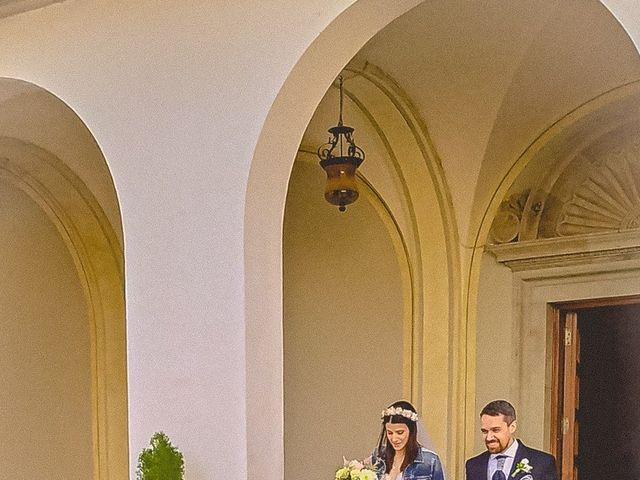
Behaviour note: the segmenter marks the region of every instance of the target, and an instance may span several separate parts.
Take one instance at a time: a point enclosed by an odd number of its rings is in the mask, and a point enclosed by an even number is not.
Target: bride
[[[420,422],[415,408],[407,401],[396,401],[382,412],[382,428],[377,448],[373,459],[376,463],[379,477],[383,480],[417,480],[421,479],[436,480],[444,480],[444,475],[441,463],[437,454],[424,446],[430,443]]]

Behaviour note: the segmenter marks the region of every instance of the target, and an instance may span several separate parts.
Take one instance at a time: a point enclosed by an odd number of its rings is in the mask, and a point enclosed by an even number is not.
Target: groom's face
[[[504,415],[490,416],[492,415],[481,415],[481,431],[488,451],[493,454],[502,452],[510,446],[513,440],[513,434],[516,429],[516,424],[515,420],[509,425],[506,423]]]

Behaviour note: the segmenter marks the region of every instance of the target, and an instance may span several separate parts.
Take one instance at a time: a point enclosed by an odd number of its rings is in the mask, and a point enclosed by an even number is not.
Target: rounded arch
[[[121,242],[122,235],[117,198],[105,160],[88,130],[74,112],[60,100],[40,87],[13,79],[0,79],[0,103],[4,106],[0,116],[0,178],[28,195],[46,215],[58,232],[73,260],[86,302],[89,319],[93,448],[93,469],[95,480],[128,478],[128,434],[123,253]],[[84,164],[87,171],[79,172],[69,166]]]
[[[248,476],[260,475],[266,478],[282,478],[283,460],[282,245],[282,223],[290,172],[304,132],[318,104],[337,75],[369,39],[398,17],[418,5],[421,1],[404,1],[391,6],[375,0],[359,0],[341,14],[318,36],[298,62],[283,85],[266,119],[254,153],[246,194],[244,243],[245,247],[245,299],[247,384],[247,434]],[[458,416],[464,412],[461,383],[465,374],[451,375],[453,380],[444,386],[440,385],[429,393],[444,398],[449,421],[461,426]],[[442,340],[454,350],[443,365],[430,365],[432,369],[458,367],[458,360],[464,359],[461,348],[466,337],[455,325]],[[465,454],[457,437],[465,432],[457,427],[450,430],[446,447],[453,473]],[[424,295],[435,295],[448,289],[451,276],[445,274],[443,278],[430,278],[431,285],[425,287]],[[427,162],[435,161],[429,145],[420,145]],[[444,323],[453,319],[456,307],[447,305],[448,319],[435,319]],[[276,441],[268,451],[264,447],[264,439],[275,437]],[[282,135],[283,124],[290,126],[287,137]],[[445,222],[438,210],[438,229]],[[424,126],[415,124],[409,128],[418,130]],[[435,184],[442,179],[432,177],[430,181]],[[405,121],[413,113],[404,111]],[[420,205],[421,208],[437,208],[433,205]],[[449,248],[457,249],[457,245],[448,244]],[[414,138],[417,143],[426,138]],[[395,104],[399,111],[404,105]],[[265,416],[264,411],[274,412]],[[445,224],[445,230],[453,227]]]
[[[486,246],[491,242],[491,229],[495,222],[500,223],[500,215],[509,199],[515,197],[514,193],[528,186],[533,186],[529,198],[522,202],[522,237],[518,240],[524,240],[530,246],[537,240],[542,240],[538,235],[539,218],[543,212],[548,195],[558,178],[569,166],[571,160],[588,146],[622,125],[631,122],[637,125],[640,83],[635,81],[603,93],[580,105],[551,125],[534,140],[511,165],[495,189],[488,204],[484,208],[482,220],[475,236],[469,267],[467,295],[464,313],[467,319],[469,336],[476,336],[481,329],[476,327],[488,314],[479,312],[482,304],[490,301],[498,288],[494,283],[491,287],[495,291],[488,294],[488,289],[482,289],[483,273],[489,272],[499,284],[502,273],[496,270],[497,261],[487,262]],[[514,383],[514,395],[526,409],[542,413],[548,410],[548,406],[531,397],[524,388]],[[468,388],[475,387],[474,379],[481,366],[476,367],[476,349],[470,349],[467,353],[470,380]],[[528,305],[527,293],[518,290],[517,297],[518,308],[514,308],[515,324],[527,315],[520,303]],[[503,277],[503,284],[515,292],[523,278],[501,266],[508,276],[508,281]],[[526,419],[521,426],[542,439],[544,434],[537,416],[536,421],[528,424]],[[532,359],[519,352],[516,364],[520,367]],[[551,255],[553,246],[548,246],[546,254]],[[471,398],[469,408],[474,408]],[[522,345],[514,343],[519,350]],[[511,239],[516,243],[517,235]],[[494,237],[493,242],[501,243]],[[583,240],[585,248],[588,242]],[[511,245],[508,240],[505,246]],[[510,306],[506,306],[507,313]]]

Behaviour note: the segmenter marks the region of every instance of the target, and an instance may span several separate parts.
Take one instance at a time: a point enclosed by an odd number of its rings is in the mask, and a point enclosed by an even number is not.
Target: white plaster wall
[[[324,2],[320,0],[265,2],[247,0],[238,2],[182,1],[71,0],[0,21],[0,76],[20,78],[35,83],[59,96],[85,121],[105,155],[114,178],[123,217],[125,238],[132,468],[137,454],[153,431],[163,428],[185,453],[189,478],[245,478],[246,471],[245,373],[244,323],[243,230],[246,186],[252,154],[268,112],[289,73],[316,36],[352,1]],[[287,153],[298,147],[305,123],[333,77],[347,61],[350,47],[355,50],[375,32],[376,19],[401,13],[412,1],[394,3],[384,15],[365,10],[365,20],[352,29],[355,41],[345,46],[334,44],[330,67],[317,67],[325,57],[304,56],[319,61],[295,78],[310,77],[305,89],[310,101],[277,104],[278,113],[291,109],[290,127],[299,133],[298,138],[269,138]],[[251,250],[268,266],[254,288],[268,291],[268,300],[258,308],[270,319],[250,333],[264,336],[269,353],[275,351],[280,337],[273,319],[279,315],[279,287],[264,287],[264,282],[278,283],[280,223],[284,184],[277,190],[269,188],[252,190],[267,222],[254,224],[261,241],[277,247]],[[280,419],[276,401],[268,401],[269,409],[263,416],[273,414],[275,421],[261,424],[265,438]],[[294,159],[272,157],[278,180]],[[266,399],[276,399],[280,384],[268,378]],[[264,363],[278,376],[279,356],[273,352]],[[286,94],[301,88],[301,82],[289,87]],[[326,37],[323,48],[338,37]],[[303,94],[286,96],[288,100],[303,98]],[[266,466],[278,469],[277,458]]]
[[[321,30],[352,1],[259,2],[155,1],[70,0],[35,11],[5,19],[0,24],[0,76],[22,78],[49,90],[71,106],[95,136],[113,174],[124,223],[127,303],[131,471],[135,468],[137,455],[154,431],[163,429],[185,453],[188,478],[245,478],[246,458],[243,248],[244,198],[252,152],[270,106],[295,62]],[[277,470],[278,457],[271,460]]]
[[[383,219],[379,210],[371,203],[377,201],[364,191],[357,202],[341,213],[323,199],[324,173],[316,162],[297,161],[292,172],[285,215],[284,236],[284,318],[285,479],[299,479],[302,464],[307,478],[331,478],[345,455],[348,459],[368,457],[375,446],[380,427],[379,419],[380,411],[394,401],[403,397],[403,339],[405,308],[401,263],[407,268],[402,252],[397,252],[387,227],[390,218]]]
[[[0,286],[0,434],[3,439],[2,478],[53,478],[83,480],[93,477],[91,366],[90,357],[90,327],[86,302],[73,260],[57,230],[42,210],[26,194],[5,182],[0,181],[0,248],[2,259]]]
[[[480,452],[486,449],[481,437],[479,427],[479,411],[491,400],[504,399],[513,402],[517,410],[518,386],[517,372],[519,365],[517,347],[513,342],[519,320],[515,314],[513,300],[513,283],[511,269],[497,262],[494,256],[488,253],[483,253],[478,290],[477,321],[476,328],[476,392],[474,417],[476,426],[474,439],[475,451]]]

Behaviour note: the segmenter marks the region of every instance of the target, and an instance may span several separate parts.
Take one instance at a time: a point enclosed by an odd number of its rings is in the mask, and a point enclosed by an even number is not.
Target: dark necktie
[[[506,477],[504,472],[503,471],[504,464],[507,457],[508,456],[502,455],[500,455],[496,457],[497,466],[497,470],[494,473],[491,480],[506,480]]]

